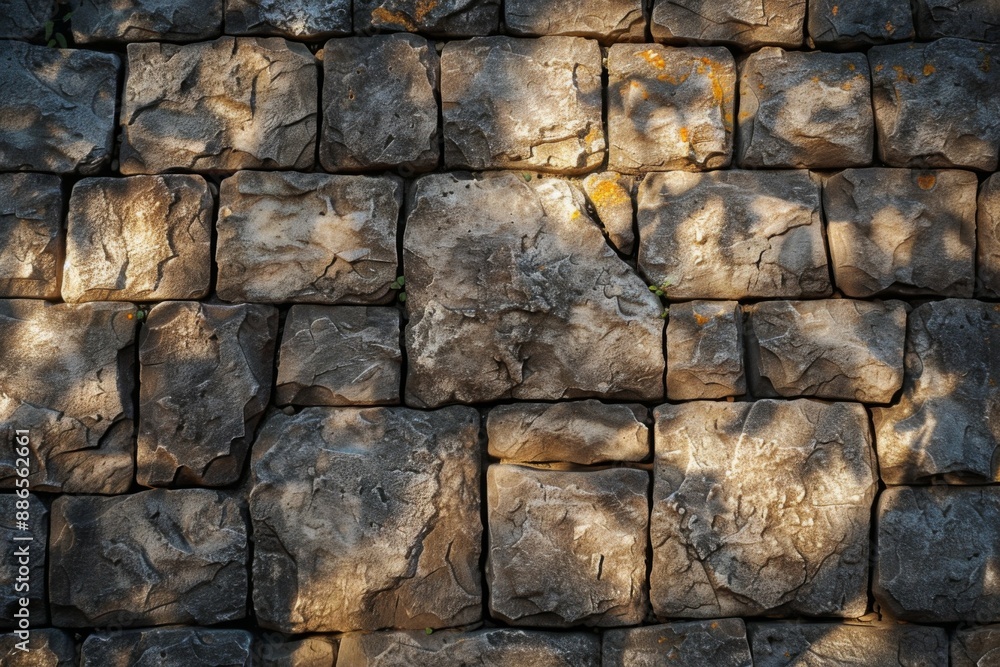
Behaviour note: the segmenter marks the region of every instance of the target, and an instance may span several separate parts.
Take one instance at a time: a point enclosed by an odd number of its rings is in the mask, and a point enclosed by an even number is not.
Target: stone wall
[[[1000,662],[1000,196],[1000,5],[984,0],[655,0],[355,0],[21,0],[0,2],[0,544],[0,663],[6,666],[358,666],[983,665]],[[31,654],[18,649],[21,597],[27,595]],[[17,432],[29,432],[30,465],[15,460]],[[19,572],[15,552],[30,533],[32,564]],[[32,493],[15,494],[23,472]]]

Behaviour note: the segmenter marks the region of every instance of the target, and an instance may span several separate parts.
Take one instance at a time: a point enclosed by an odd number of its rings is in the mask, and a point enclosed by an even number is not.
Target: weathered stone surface
[[[404,237],[404,262],[410,321],[405,333],[408,353],[407,404],[422,407],[454,402],[483,402],[504,398],[548,400],[594,397],[624,400],[657,400],[663,396],[662,306],[640,278],[615,254],[586,213],[582,194],[567,182],[553,178],[525,180],[521,176],[507,173],[471,180],[468,176],[449,174],[428,176],[417,182]]]
[[[937,171],[873,168],[845,170],[828,179],[824,186],[823,198],[834,278],[838,288],[850,297],[870,297],[890,294],[913,295],[972,296],[975,281],[976,205],[977,179],[975,173],[953,170]]]
[[[59,297],[58,273],[62,263],[62,253],[60,239],[63,198],[59,177],[49,175],[20,173],[16,174],[0,174],[0,297],[53,298]]]
[[[172,490],[157,489],[119,497],[61,496],[53,501],[49,559],[49,592],[53,624],[62,627],[87,627],[116,625],[127,627],[176,623],[211,624],[243,618],[246,611],[247,587],[247,530],[238,502],[219,492],[202,489]]]
[[[876,474],[867,414],[860,404],[797,400],[785,401],[763,400],[750,403],[698,402],[661,406],[654,411],[656,455],[651,532],[653,563],[650,580],[652,606],[658,618],[772,614],[857,617],[866,611],[870,513],[876,489]]]
[[[31,629],[47,624],[45,556],[48,538],[48,510],[42,501],[34,495],[22,498],[11,493],[0,494],[0,583],[0,628],[15,628],[19,623],[14,614],[22,609],[19,599],[27,599]],[[17,517],[20,512],[27,513],[26,529],[20,527]],[[6,446],[12,449],[16,444],[14,440],[5,440]],[[27,578],[19,571],[22,566],[28,566]],[[28,550],[26,557],[22,552],[25,546]],[[5,653],[0,648],[0,657]]]
[[[611,47],[608,57],[608,136],[611,167],[626,173],[680,169],[694,171],[726,167],[732,159],[736,82],[736,66],[732,54],[723,47],[697,48],[675,48],[652,44],[619,44]]]
[[[311,636],[301,639],[276,642],[271,641],[266,634],[264,639],[258,640],[254,665],[260,667],[332,667],[337,663],[338,655],[338,645],[335,640],[322,636]]]
[[[134,468],[134,427],[133,423],[134,341],[137,326],[133,318],[134,307],[125,303],[99,303],[79,305],[54,305],[34,300],[0,301],[0,441],[10,443],[17,429],[28,429],[32,454],[29,479],[32,491],[63,493],[125,493],[131,485]],[[13,488],[17,469],[11,447],[0,450],[0,488]]]
[[[667,373],[666,377],[667,397],[671,400],[711,399],[742,395],[747,391],[743,357],[742,313],[737,302],[690,301],[670,307],[667,329]]]
[[[446,44],[441,57],[441,93],[443,109],[444,154],[446,166],[451,169],[527,169],[559,173],[583,173],[598,167],[603,161],[606,148],[602,119],[602,56],[598,43],[581,38],[560,36],[525,39],[502,37],[479,38]]]
[[[286,319],[279,358],[275,399],[279,405],[374,405],[399,403],[402,367],[400,312],[394,309],[351,306],[338,307],[299,305],[291,308]]]
[[[996,43],[1000,41],[1000,6],[993,0],[915,0],[915,12],[918,36],[922,39],[936,39],[942,37],[957,37]]]
[[[608,631],[603,634],[602,667],[654,667],[667,664],[690,665],[712,665],[716,667],[754,667],[745,627],[742,619],[722,619],[715,621],[701,621],[668,624]]]
[[[55,16],[57,0],[5,0],[4,5],[4,10],[0,15],[0,39],[10,39],[27,40],[43,35],[45,23]]]
[[[0,662],[6,667],[77,667],[77,659],[75,645],[70,635],[62,630],[47,628],[31,628],[27,653],[15,646],[23,640],[14,634],[0,634]]]
[[[137,455],[137,482],[146,486],[198,485],[221,486],[238,481],[256,424],[269,402],[278,320],[277,308],[261,305],[225,305],[185,302],[162,302],[150,310],[140,348],[140,412]]]
[[[211,242],[214,199],[207,182],[201,176],[165,175],[121,178],[91,178],[80,181],[74,186],[70,201],[67,225],[66,258],[62,295],[67,302],[118,300],[150,301],[172,299],[198,299],[208,293],[211,275]]]
[[[747,625],[751,640],[755,667],[818,667],[823,666],[852,667],[942,667],[948,664],[948,637],[945,629],[904,625],[857,625],[830,623],[810,623],[752,622]]]
[[[350,0],[227,0],[225,11],[225,29],[228,34],[267,34],[301,39],[350,34],[352,25]]]
[[[481,581],[478,569],[481,546],[478,414],[470,408],[457,407],[435,412],[420,412],[398,408],[342,409],[308,408],[293,416],[276,413],[265,424],[255,445],[250,509],[254,527],[253,597],[257,621],[262,627],[291,632],[442,628],[476,622],[481,616]]]
[[[253,634],[243,630],[191,628],[163,628],[90,635],[82,645],[81,667],[126,667],[152,665],[160,667],[250,667],[252,663],[252,650]]]
[[[548,35],[569,35],[597,39],[605,43],[620,42],[642,42],[645,38],[646,17],[642,0],[567,0],[555,5],[535,0],[507,0],[504,5],[506,30],[512,34],[523,36]]]
[[[873,98],[880,159],[889,166],[932,168],[958,167],[992,171],[997,169],[1000,146],[1000,69],[1000,47],[951,38],[923,44],[905,44],[873,47],[868,53],[873,79]]]
[[[596,399],[552,404],[544,403],[522,403],[498,406],[490,410],[487,420],[488,447],[490,455],[504,460],[520,462],[572,462],[586,465],[610,461],[640,461],[650,454],[649,432],[646,423],[649,411],[640,405],[604,404]]]
[[[217,249],[218,275],[217,293],[222,300],[255,302],[384,303],[391,299],[390,288],[397,274],[396,230],[402,198],[402,183],[393,177],[336,176],[290,172],[247,172],[237,173],[221,183]]]
[[[342,641],[337,667],[395,667],[399,665],[414,667],[464,667],[471,665],[486,667],[506,667],[516,665],[529,665],[533,667],[600,667],[600,638],[595,634],[578,632],[558,633],[507,628],[489,628],[466,633],[450,630],[427,635],[415,632],[392,632],[347,635]]]
[[[619,174],[610,171],[589,175],[582,183],[588,201],[593,208],[611,243],[623,254],[630,255],[634,248],[634,216],[633,183]]]
[[[94,173],[103,168],[111,158],[120,60],[117,55],[91,51],[50,48],[12,41],[0,41],[0,88],[6,92],[0,100],[0,164],[2,170]]]
[[[737,46],[750,51],[765,45],[772,45],[790,48],[802,46],[803,28],[806,12],[806,0],[737,0],[729,2],[707,2],[703,0],[655,0],[651,18],[651,33],[656,41],[672,43],[717,43]]]
[[[993,175],[984,182],[979,192],[976,218],[977,252],[977,277],[976,294],[987,298],[1000,298],[1000,175]]]
[[[997,664],[1000,659],[1000,626],[996,625],[958,629],[952,637],[950,648],[951,667],[989,667]]]
[[[1000,438],[1000,358],[1000,306],[971,300],[950,299],[921,305],[909,314],[903,392],[896,406],[872,409],[882,478],[888,484],[924,483],[930,476],[941,475],[950,483],[979,483],[1000,481],[1000,466],[997,455]]]
[[[878,502],[876,547],[877,557],[873,577],[873,592],[884,613],[906,621],[936,623],[958,621],[988,623],[1000,621],[1000,581],[995,574],[1000,542],[1000,490],[996,487],[895,487],[883,491]]]
[[[647,611],[646,562],[649,476],[645,471],[622,468],[593,471],[555,471],[500,464],[490,466],[487,475],[489,542],[486,576],[490,589],[489,603],[492,616],[515,625],[558,627],[580,625],[611,627],[642,623]]]
[[[223,11],[223,0],[118,0],[111,2],[105,0],[70,0],[72,33],[74,41],[80,44],[94,42],[195,41],[209,39],[220,35]]]
[[[354,0],[354,28],[360,34],[388,31],[419,32],[434,36],[447,37],[464,37],[490,34],[498,30],[501,14],[501,0]]]
[[[831,292],[821,218],[819,185],[804,171],[726,171],[695,174],[680,172],[647,175],[640,187],[638,205],[639,267],[653,284],[668,283],[667,296],[671,299],[737,299],[761,297],[811,298],[829,296]]]
[[[211,42],[183,45],[162,43],[128,44],[128,64],[121,118],[122,132],[120,167],[122,174],[154,173],[178,169],[200,171],[227,171],[256,168],[310,168],[314,163],[317,118],[317,69],[315,58],[304,45],[287,42],[280,38],[223,37]]]
[[[753,396],[809,396],[837,400],[851,400],[866,403],[889,403],[903,384],[903,363],[907,313],[904,303],[898,301],[880,302],[835,299],[808,301],[777,301],[763,302],[748,307],[748,363]]]
[[[845,2],[841,0],[809,0],[808,13],[808,34],[813,43],[820,48],[851,49],[862,49],[869,45],[909,40],[915,37],[913,20],[909,0],[869,0],[865,2]]]
[[[841,54],[814,52],[791,52],[768,46],[750,55],[740,66],[740,104],[737,158],[741,166],[751,168],[779,167],[820,169],[864,166],[872,163],[874,147],[874,127],[868,62],[863,53]]]
[[[433,44],[422,37],[406,34],[389,34],[329,40],[324,47],[323,126],[319,154],[320,163],[329,171],[385,170],[397,167],[410,172],[431,170],[439,163],[438,106],[436,94],[439,76],[439,59]]]

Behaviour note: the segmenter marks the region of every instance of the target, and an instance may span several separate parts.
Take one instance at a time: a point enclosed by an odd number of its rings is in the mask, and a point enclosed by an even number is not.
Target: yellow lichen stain
[[[844,82],[840,87],[843,91],[848,91],[852,90],[852,86],[851,82]]]
[[[932,64],[928,63],[924,65],[922,72],[925,77],[929,76],[937,70]]]
[[[935,186],[936,182],[936,177],[932,174],[922,174],[917,177],[917,183],[919,187],[923,190],[930,190]]]
[[[854,63],[849,63],[851,62],[847,63],[847,66],[850,71],[855,71],[856,69],[856,67]]]
[[[765,89],[765,84],[763,83],[759,83],[758,85],[758,89],[763,90]]]
[[[751,115],[749,112],[745,111],[741,111],[738,117],[742,120],[750,117]]]
[[[726,124],[731,126],[733,122],[733,114],[730,112],[725,112],[723,116],[723,119]]]
[[[711,320],[711,318],[707,317],[695,312],[694,317],[695,321],[698,326],[703,326]]]
[[[890,22],[892,21],[887,21],[885,25],[885,29],[888,33],[892,34],[895,30],[895,26]]]
[[[689,131],[687,127],[679,127],[679,135],[681,142],[688,143],[690,138]]]
[[[634,91],[638,92],[644,100],[649,100],[649,93],[641,83],[633,80],[629,84],[630,88]]]
[[[907,81],[910,83],[916,83],[916,78],[913,76],[906,73],[902,66],[898,65],[894,65],[892,68],[896,73],[897,77],[897,81]]]
[[[880,64],[874,68],[875,73],[876,72],[880,72],[884,69],[884,65]]]
[[[599,183],[590,196],[591,201],[598,207],[631,204],[631,199],[627,191],[619,184],[612,180],[607,180]]]
[[[820,78],[817,76],[814,76],[810,78],[813,83],[818,83],[820,82]]]
[[[726,93],[719,81],[716,69],[720,65],[707,57],[703,57],[699,59],[701,64],[696,68],[697,74],[702,74],[706,73],[706,67],[709,79],[712,85],[713,98],[719,103],[723,103],[726,99]]]
[[[650,49],[639,53],[639,55],[645,59],[649,64],[659,69],[664,69],[666,64],[664,58],[654,50]]]
[[[710,629],[718,629],[719,625],[718,622],[712,622],[710,625]]]
[[[679,77],[668,73],[657,75],[658,80],[667,82],[674,86],[678,86],[684,83],[688,79],[689,75],[688,73],[681,74]]]
[[[837,16],[839,13],[839,5],[835,5],[831,8],[831,12],[833,16]]]
[[[581,216],[581,212],[577,209],[575,209],[571,215],[570,218],[572,220],[576,220],[580,218]]]

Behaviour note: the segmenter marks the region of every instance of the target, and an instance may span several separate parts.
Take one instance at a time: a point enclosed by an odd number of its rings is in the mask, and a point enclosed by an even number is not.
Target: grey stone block
[[[735,46],[750,51],[766,45],[798,48],[803,42],[807,0],[732,0],[725,2],[710,0],[656,0],[652,12],[650,28],[654,39],[661,42],[686,44],[690,43],[705,44],[714,43]]]
[[[645,40],[646,15],[643,0],[565,0],[556,5],[535,0],[507,0],[504,5],[506,30],[512,34],[520,36],[555,35],[579,36],[596,39],[603,43],[624,42],[641,42]]]
[[[26,608],[31,631],[48,623],[49,617],[46,602],[46,578],[45,557],[48,543],[49,525],[48,509],[38,496],[31,494],[23,498],[12,493],[2,493],[0,497],[0,583],[0,628],[18,628],[21,618],[14,615]],[[17,442],[13,439],[5,442],[7,447],[14,448]],[[20,527],[22,514],[28,518],[22,522],[28,527]],[[22,598],[29,602],[26,607],[21,606]],[[5,652],[0,647],[0,661]]]
[[[70,0],[69,5],[72,12],[71,23],[74,42],[81,44],[99,42],[135,42],[158,41],[187,42],[210,39],[219,35],[221,31],[223,14],[223,0],[93,0]]]
[[[276,35],[294,39],[311,39],[330,36],[350,34],[352,29],[351,0],[227,0],[225,10],[225,29],[228,34],[245,34]]]
[[[16,646],[23,640],[15,634],[0,634],[0,660],[5,667],[77,667],[77,655],[76,646],[70,634],[62,630],[49,628],[31,628],[27,653]]]
[[[747,624],[751,640],[755,667],[783,667],[821,665],[844,667],[946,667],[948,663],[948,637],[946,631],[941,628],[886,624],[860,625],[829,623],[754,622]]]
[[[56,0],[7,0],[4,4],[4,11],[0,16],[0,39],[30,40],[44,34],[45,23],[55,17],[57,6]]]
[[[16,174],[0,174],[0,266],[0,296],[56,299],[59,295],[58,275],[63,262],[62,237],[62,219],[63,197],[59,176],[20,173]]]
[[[290,639],[286,641],[269,641],[266,633],[265,638],[257,640],[254,666],[259,667],[332,667],[337,663],[338,655],[338,641],[327,636],[310,636],[300,639]]]
[[[356,33],[365,34],[389,31],[418,32],[438,37],[466,37],[487,35],[498,31],[501,15],[501,0],[354,0],[354,26]]]
[[[603,636],[602,667],[655,667],[659,665],[712,665],[716,667],[754,667],[744,623],[741,619],[718,619],[720,620],[677,623],[608,631]]]
[[[808,13],[808,34],[813,43],[820,48],[847,49],[862,49],[869,45],[911,40],[915,35],[913,19],[909,0],[869,0],[865,2],[855,2],[840,0],[809,0]]]
[[[983,626],[958,629],[953,636],[950,651],[951,667],[985,667],[995,664],[1000,656],[1000,626],[996,625]]]
[[[980,187],[977,205],[976,222],[977,274],[976,295],[987,298],[1000,298],[1000,176],[995,175],[988,178]]]
[[[711,399],[742,395],[747,391],[743,355],[742,313],[737,302],[692,301],[670,306],[666,340],[667,352],[667,397],[671,400]]]
[[[245,630],[190,628],[155,628],[114,633],[100,633],[89,635],[82,645],[81,667],[129,667],[155,664],[159,667],[251,667],[253,635]]]
[[[943,37],[956,37],[995,43],[1000,42],[1000,6],[993,0],[915,0],[915,17],[918,36],[922,39],[935,39]]]

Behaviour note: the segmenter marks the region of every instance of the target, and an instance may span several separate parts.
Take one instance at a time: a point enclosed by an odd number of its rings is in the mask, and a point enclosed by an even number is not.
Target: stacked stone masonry
[[[0,666],[333,667],[942,666],[1000,665],[1000,175],[1000,2],[975,0],[0,0]],[[15,455],[15,438],[27,431],[31,456]],[[23,614],[30,615],[30,652],[24,652]],[[30,566],[17,560],[30,535]]]

